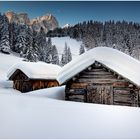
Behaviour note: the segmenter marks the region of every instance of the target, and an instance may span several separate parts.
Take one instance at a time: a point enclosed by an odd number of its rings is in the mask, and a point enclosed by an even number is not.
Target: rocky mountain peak
[[[14,22],[20,24],[29,24],[30,22],[30,20],[27,13],[14,13],[13,11],[9,11],[4,14],[7,16],[7,17],[10,23]]]
[[[16,13],[12,11],[9,11],[4,14],[7,16],[7,17],[10,23],[14,22],[18,24],[26,24],[32,27],[34,29],[32,30],[39,31],[40,31],[41,27],[44,29],[45,33],[46,33],[50,30],[52,30],[60,26],[59,25],[59,24],[56,18],[51,14],[46,15],[38,17],[34,19],[30,20],[27,13]]]
[[[57,20],[53,15],[49,14],[47,15],[46,15],[39,17],[36,18],[31,20],[30,23],[30,24],[33,28],[34,30],[39,31],[41,27],[43,28],[45,32],[48,32],[48,30],[52,30],[60,26],[59,25],[59,24]]]

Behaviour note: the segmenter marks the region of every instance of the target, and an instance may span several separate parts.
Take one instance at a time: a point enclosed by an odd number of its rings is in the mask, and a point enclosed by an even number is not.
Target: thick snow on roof
[[[57,77],[58,72],[61,70],[61,67],[57,66],[58,65],[49,64],[42,62],[21,62],[19,63],[18,63],[14,65],[9,69],[7,73],[7,77],[10,78],[10,76],[18,69],[20,70],[24,73],[31,79],[56,79]]]
[[[137,60],[115,49],[110,48],[106,47],[97,47],[93,49],[92,49],[81,55],[76,59],[64,66],[58,75],[58,80],[60,84],[64,83],[65,82],[74,76],[88,67],[95,62],[95,60],[103,64],[117,73],[126,78],[138,86],[140,86],[140,61]]]

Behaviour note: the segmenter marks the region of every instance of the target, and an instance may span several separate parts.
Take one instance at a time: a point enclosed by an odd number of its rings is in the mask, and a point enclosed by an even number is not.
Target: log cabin
[[[62,86],[64,84],[66,85],[65,94],[65,99],[71,101],[72,101],[101,104],[113,105],[132,106],[139,107],[140,105],[140,62],[129,56],[117,50],[111,48],[103,47],[99,47],[92,49],[81,55],[76,59],[65,65],[59,73],[57,78],[59,82]]]
[[[59,86],[59,84],[56,79],[57,77],[58,72],[60,71],[61,67],[60,67],[56,65],[43,63],[44,62],[23,62],[16,64],[10,68],[7,74],[8,79],[13,81],[13,88],[22,92],[23,93],[27,92],[44,88],[55,87],[55,86]]]

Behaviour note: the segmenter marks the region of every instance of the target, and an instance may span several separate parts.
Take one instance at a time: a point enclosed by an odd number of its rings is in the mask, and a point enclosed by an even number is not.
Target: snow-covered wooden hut
[[[59,84],[56,79],[58,73],[61,69],[62,68],[56,65],[43,63],[44,62],[36,62],[38,63],[32,62],[22,62],[17,64],[16,64],[10,68],[7,74],[8,79],[13,81],[13,87],[18,90],[22,92],[26,92],[39,89],[46,88],[50,87],[59,86]]]
[[[81,55],[76,59],[64,66],[58,75],[58,80],[60,84],[66,84],[66,100],[85,102],[91,103],[95,103],[117,105],[136,106],[140,106],[140,62],[129,56],[117,50],[111,48],[103,47],[98,47],[93,49],[92,49]]]

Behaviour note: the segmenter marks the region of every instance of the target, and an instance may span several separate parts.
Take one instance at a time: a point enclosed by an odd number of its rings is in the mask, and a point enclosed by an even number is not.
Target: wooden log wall
[[[10,79],[14,81],[14,85],[13,85],[15,89],[16,89],[22,92],[27,92],[39,89],[47,88],[52,87],[59,86],[59,83],[55,80],[51,80],[35,79],[29,79],[22,71],[18,70],[11,76],[11,78]]]
[[[14,88],[22,92],[27,92],[40,89],[46,88],[59,86],[58,82],[55,80],[25,80],[27,81],[23,80],[15,80],[14,83]]]
[[[108,104],[120,105],[129,106],[139,106],[139,90],[136,86],[131,83],[126,79],[122,78],[121,76],[100,64],[101,63],[96,63],[91,66],[77,75],[66,83],[66,100],[95,103]],[[97,90],[94,92],[95,88]]]

